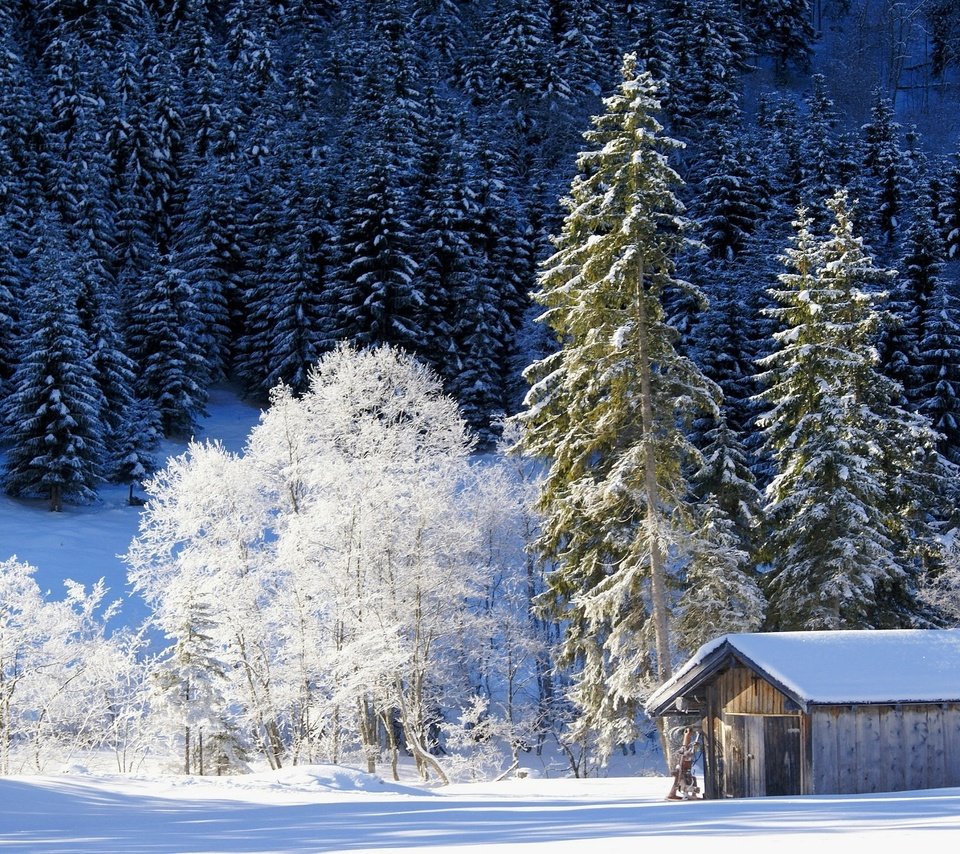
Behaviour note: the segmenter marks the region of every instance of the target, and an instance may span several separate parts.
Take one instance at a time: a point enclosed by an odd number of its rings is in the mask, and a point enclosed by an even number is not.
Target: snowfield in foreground
[[[756,850],[836,852],[880,850],[880,846],[919,844],[934,850],[955,850],[960,840],[960,788],[864,796],[835,796],[682,803],[662,800],[670,784],[663,778],[522,779],[491,783],[460,784],[438,789],[391,783],[346,767],[303,766],[283,771],[220,779],[167,776],[74,775],[0,778],[0,851],[88,854],[188,854],[192,852],[438,852],[468,849],[489,852],[573,852],[668,851],[680,846],[713,852]]]

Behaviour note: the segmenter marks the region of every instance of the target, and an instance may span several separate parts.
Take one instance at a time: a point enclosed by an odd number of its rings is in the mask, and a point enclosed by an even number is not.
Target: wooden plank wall
[[[862,793],[944,787],[960,785],[960,704],[910,704],[819,707],[811,711],[814,793]]]
[[[788,715],[786,707],[787,697],[772,685],[745,667],[733,667],[721,675],[717,681],[718,698],[723,714]]]

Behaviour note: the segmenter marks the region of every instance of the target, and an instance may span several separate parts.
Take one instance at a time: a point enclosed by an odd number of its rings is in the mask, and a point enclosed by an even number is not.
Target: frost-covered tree
[[[855,233],[845,194],[839,193],[827,204],[835,219],[829,237],[821,240],[812,233],[810,217],[801,208],[793,244],[785,256],[788,272],[780,276],[781,287],[770,292],[776,303],[768,314],[780,323],[775,351],[761,361],[767,409],[760,421],[777,473],[767,489],[765,512],[771,529],[767,541],[770,624],[779,629],[825,629],[902,626],[919,619],[921,610],[915,598],[917,568],[911,535],[929,544],[931,532],[923,516],[935,496],[913,491],[924,488],[921,476],[936,477],[935,435],[926,420],[899,407],[901,389],[877,370],[876,337],[882,321],[877,287],[890,279],[891,272],[877,267]]]
[[[284,759],[279,704],[271,673],[275,652],[270,637],[283,637],[267,588],[273,582],[266,574],[261,546],[267,510],[250,462],[226,451],[220,444],[191,443],[186,453],[175,458],[143,485],[149,499],[141,519],[139,532],[125,555],[131,584],[152,609],[151,623],[173,642],[161,664],[155,683],[162,701],[158,719],[170,735],[178,736],[185,768],[199,758],[187,732],[200,728],[221,739],[232,731],[233,715],[238,715],[254,747],[271,767],[280,767]]]
[[[395,762],[401,746],[414,754],[423,772],[448,779],[437,757],[440,719],[487,684],[496,716],[512,717],[516,733],[533,733],[533,718],[543,706],[537,690],[521,703],[520,686],[537,684],[545,672],[542,636],[532,633],[525,604],[515,597],[498,603],[497,614],[518,628],[507,644],[515,670],[488,656],[489,642],[497,634],[483,605],[492,587],[529,592],[537,586],[523,562],[490,557],[491,543],[514,536],[514,500],[500,478],[489,478],[471,462],[471,439],[454,401],[442,394],[439,378],[412,357],[387,347],[360,350],[343,344],[319,359],[301,396],[280,385],[240,457],[216,445],[194,443],[143,486],[149,497],[138,534],[126,556],[131,581],[152,608],[154,625],[175,641],[159,672],[166,689],[167,729],[178,733],[178,750],[185,750],[186,726],[192,731],[191,766],[196,758],[198,726],[227,746],[237,733],[249,734],[249,747],[272,766],[361,755],[374,770],[387,749]],[[503,700],[513,690],[513,706]]]
[[[690,525],[685,468],[695,455],[682,426],[700,410],[714,411],[717,388],[674,348],[675,332],[665,321],[662,300],[666,288],[695,289],[675,276],[674,257],[685,245],[683,208],[673,191],[681,182],[666,160],[677,144],[664,135],[655,114],[659,107],[656,86],[647,72],[638,72],[635,55],[624,58],[622,85],[584,136],[591,147],[577,158],[579,172],[564,203],[566,215],[554,255],[544,263],[535,299],[546,309],[540,318],[556,335],[558,350],[527,369],[531,387],[519,419],[525,430],[520,446],[550,466],[538,501],[545,520],[537,548],[557,566],[549,578],[553,610],[567,621],[566,660],[579,668],[573,696],[583,714],[583,724],[596,729],[606,749],[633,736],[633,710],[647,680],[669,676],[671,668],[668,552],[683,545]]]
[[[184,774],[198,773],[202,775],[212,767],[220,774],[224,769],[222,745],[231,735],[226,684],[227,665],[220,657],[213,631],[216,626],[214,606],[208,602],[209,592],[195,587],[179,587],[166,604],[179,593],[181,599],[171,609],[177,616],[168,638],[175,642],[165,653],[154,672],[155,688],[152,716],[161,719],[172,731],[170,735],[181,742]],[[226,762],[227,770],[232,763]]]
[[[105,625],[116,614],[116,605],[104,605],[106,590],[102,580],[89,589],[67,580],[65,597],[57,602],[42,593],[34,577],[36,568],[14,558],[0,562],[0,773],[43,773],[50,762],[80,748],[124,748],[118,741],[111,742],[109,697],[117,697],[121,682],[132,675],[135,666],[123,649],[136,649],[119,632],[115,638],[106,637]]]
[[[442,690],[437,669],[463,627],[462,610],[474,583],[470,533],[463,523],[470,500],[469,437],[454,401],[442,395],[437,377],[412,359],[384,346],[363,352],[341,346],[319,361],[305,396],[297,403],[279,389],[270,412],[250,439],[259,459],[277,471],[272,454],[289,455],[291,418],[303,433],[297,436],[298,455],[307,454],[287,475],[284,501],[292,511],[277,524],[278,553],[291,559],[298,589],[312,592],[313,601],[325,603],[324,653],[332,666],[333,686],[327,714],[353,715],[370,768],[379,752],[378,729],[394,712],[399,713],[406,744],[425,774],[430,767],[443,780],[444,773],[429,751],[433,695]]]

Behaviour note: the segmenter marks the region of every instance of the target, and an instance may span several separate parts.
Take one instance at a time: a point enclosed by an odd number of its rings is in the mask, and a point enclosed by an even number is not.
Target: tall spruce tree
[[[572,695],[582,714],[581,725],[593,728],[605,750],[631,737],[635,705],[649,680],[663,679],[671,673],[668,551],[684,542],[690,520],[684,464],[696,455],[682,427],[699,410],[715,411],[719,390],[674,349],[675,331],[666,324],[661,299],[666,288],[693,289],[675,277],[674,256],[686,246],[684,210],[673,190],[682,183],[666,159],[677,143],[665,136],[654,114],[659,108],[656,85],[647,72],[638,72],[635,55],[624,57],[622,85],[584,135],[591,148],[578,156],[578,173],[563,204],[567,212],[554,255],[544,263],[536,299],[546,309],[540,319],[554,331],[560,349],[529,367],[527,375],[532,386],[519,420],[525,430],[519,446],[550,465],[538,501],[545,518],[538,550],[557,565],[549,580],[553,609],[566,620],[565,659],[580,665]]]
[[[914,357],[906,372],[906,397],[912,408],[926,416],[940,436],[938,446],[941,453],[953,463],[960,464],[960,305],[955,284],[944,276],[943,244],[935,222],[936,206],[924,181],[915,197],[913,221],[907,233],[907,250],[903,262],[903,285],[900,296],[902,323],[899,340]]]
[[[887,243],[892,243],[899,237],[907,191],[906,172],[904,157],[899,144],[900,125],[894,121],[894,110],[892,102],[877,89],[874,94],[874,101],[871,112],[871,121],[862,126],[865,152],[864,165],[869,176],[873,179],[875,199],[873,205],[877,236]]]
[[[65,499],[91,500],[102,477],[101,466],[104,452],[101,416],[104,406],[91,358],[92,346],[83,329],[77,309],[79,285],[72,273],[74,261],[58,239],[48,236],[38,247],[32,282],[26,292],[18,344],[18,362],[12,378],[12,391],[5,407],[3,437],[9,448],[3,479],[4,488],[11,494],[49,497],[51,511],[61,511]],[[49,234],[56,234],[56,224],[48,222]]]
[[[916,624],[922,612],[912,593],[918,567],[914,545],[931,543],[930,530],[917,507],[930,507],[936,498],[931,490],[940,465],[935,452],[935,436],[927,421],[900,408],[901,388],[877,370],[876,338],[882,322],[877,286],[890,279],[890,272],[877,267],[854,232],[846,196],[840,192],[827,203],[834,219],[829,238],[817,239],[807,211],[800,209],[794,241],[785,258],[789,272],[780,275],[781,287],[771,292],[777,306],[767,312],[780,323],[775,350],[761,361],[767,410],[759,421],[777,471],[766,492],[765,513],[771,529],[768,540],[770,624],[775,629],[831,629],[905,626]]]

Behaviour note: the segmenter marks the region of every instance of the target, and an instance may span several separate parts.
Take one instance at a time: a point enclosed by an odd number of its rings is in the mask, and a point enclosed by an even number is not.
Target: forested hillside
[[[681,192],[705,246],[681,263],[713,301],[708,321],[698,328],[691,306],[676,304],[674,322],[728,396],[733,425],[749,434],[748,378],[761,332],[757,312],[800,201],[817,209],[837,186],[851,187],[860,201],[857,218],[886,262],[901,263],[922,224],[944,257],[956,254],[960,235],[960,172],[955,161],[934,157],[920,132],[895,123],[896,105],[931,129],[939,152],[955,128],[955,89],[950,84],[960,54],[956,4],[806,1],[632,0],[386,0],[379,2],[156,0],[5,0],[0,6],[0,382],[9,457],[4,483],[12,493],[90,497],[100,479],[134,478],[150,465],[151,443],[161,434],[189,434],[212,382],[227,375],[261,398],[281,380],[302,391],[307,367],[336,342],[386,343],[412,351],[437,370],[482,439],[494,438],[498,418],[516,411],[525,388],[519,374],[537,351],[528,297],[561,213],[556,199],[567,190],[584,129],[618,80],[622,53],[633,50],[655,77],[664,81],[662,121],[687,147],[674,163],[687,184]],[[34,415],[56,405],[71,410],[71,424]],[[949,406],[919,387],[917,405]]]

